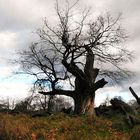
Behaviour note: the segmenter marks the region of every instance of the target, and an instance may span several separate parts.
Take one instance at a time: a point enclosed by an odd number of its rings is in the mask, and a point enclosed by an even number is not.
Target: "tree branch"
[[[92,71],[94,62],[94,55],[91,49],[90,48],[86,48],[87,52],[86,57],[86,61],[84,70],[85,74],[88,74],[86,75],[91,76],[89,73]]]
[[[132,88],[133,87],[129,87],[129,89],[130,91],[137,101],[137,102],[140,106],[140,99],[137,95]]]
[[[108,82],[104,80],[106,79],[103,78],[102,79],[97,81],[94,85],[94,91],[98,90],[99,88],[103,88]]]
[[[84,77],[85,79],[85,75],[82,70],[78,68],[78,67],[74,62],[72,63],[66,63],[68,62],[64,59],[63,58],[62,63],[66,68],[69,72],[79,79],[85,81]]]
[[[45,95],[62,95],[69,96],[73,98],[75,94],[75,91],[65,90],[60,90],[58,89],[56,90],[51,91],[47,92],[41,91],[38,93]]]

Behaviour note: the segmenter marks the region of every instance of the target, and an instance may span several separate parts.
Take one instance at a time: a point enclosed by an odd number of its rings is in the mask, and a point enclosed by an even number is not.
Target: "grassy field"
[[[97,117],[96,118],[84,116],[71,116],[64,114],[51,115],[47,117],[38,117],[34,118],[28,115],[21,114],[15,115],[11,115],[4,113],[6,114],[0,114],[0,140],[131,140],[140,140],[140,125],[138,125],[132,128],[130,128],[124,120],[124,118],[119,116],[115,116],[115,118],[111,118]]]

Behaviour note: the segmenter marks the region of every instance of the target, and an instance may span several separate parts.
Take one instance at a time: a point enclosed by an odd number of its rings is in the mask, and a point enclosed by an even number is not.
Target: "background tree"
[[[120,15],[115,19],[108,13],[104,15],[94,18],[94,16],[91,16],[89,10],[85,10],[81,12],[83,14],[78,14],[75,9],[78,4],[78,0],[74,4],[70,4],[69,1],[66,1],[65,8],[60,9],[58,2],[56,2],[57,24],[55,20],[54,25],[49,25],[46,18],[44,21],[44,27],[38,30],[37,33],[40,37],[40,41],[31,45],[28,50],[25,50],[20,53],[20,58],[19,63],[21,64],[23,71],[38,78],[34,84],[44,88],[38,93],[46,95],[64,95],[72,97],[74,100],[74,105],[75,107],[74,112],[77,114],[94,114],[94,106],[95,92],[99,89],[103,87],[108,83],[109,79],[114,79],[118,82],[124,78],[128,76],[129,73],[123,68],[121,68],[122,63],[131,60],[131,53],[123,45],[123,44],[127,37],[123,29],[120,24]],[[62,86],[68,84],[72,86],[72,90],[64,89]],[[51,87],[49,91],[47,86]],[[57,88],[62,85],[61,89]]]
[[[33,95],[29,96],[23,100],[16,103],[15,106],[13,110],[16,111],[27,113],[29,111],[34,111],[35,107],[34,109],[34,105],[33,107],[32,104],[31,104],[33,100],[34,97],[32,96]]]

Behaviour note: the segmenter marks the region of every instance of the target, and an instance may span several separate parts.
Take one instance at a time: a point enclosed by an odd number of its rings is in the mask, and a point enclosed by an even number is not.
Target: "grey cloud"
[[[23,0],[6,0],[1,0],[0,3],[0,20],[1,18],[0,26],[0,30],[17,30],[30,29],[39,26],[41,21],[45,16],[49,16],[50,10],[52,13],[52,4],[51,0],[41,0],[43,1],[37,0],[29,0],[31,1]]]

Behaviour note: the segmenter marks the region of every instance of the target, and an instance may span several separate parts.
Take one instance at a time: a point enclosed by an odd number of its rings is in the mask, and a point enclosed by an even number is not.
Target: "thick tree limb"
[[[91,49],[87,49],[86,61],[85,65],[84,72],[88,74],[89,73],[92,71],[94,62],[94,57],[95,57]]]
[[[140,106],[140,99],[131,87],[129,87],[129,89],[130,91],[137,101],[137,102]]]
[[[102,78],[101,80],[97,81],[94,85],[94,89],[95,91],[99,89],[99,88],[103,88],[108,82],[104,80],[106,79]]]
[[[69,72],[79,79],[84,81],[85,80],[85,76],[82,70],[78,68],[78,67],[74,62],[72,63],[67,63],[67,62],[64,58],[62,61],[62,64],[66,67]]]
[[[91,49],[90,48],[86,48],[87,52],[86,57],[86,61],[84,69],[84,72],[86,76],[88,79],[87,80],[92,83],[94,80],[95,78],[96,80],[96,74],[94,72],[96,71],[93,70],[94,58],[95,57]]]
[[[91,77],[92,75],[92,83],[95,82],[96,78],[97,77],[99,73],[99,69],[97,68],[93,68],[92,73]]]
[[[65,90],[58,90],[60,89],[51,91],[47,92],[41,91],[38,93],[45,95],[62,95],[69,96],[73,98],[75,94],[75,91]]]

